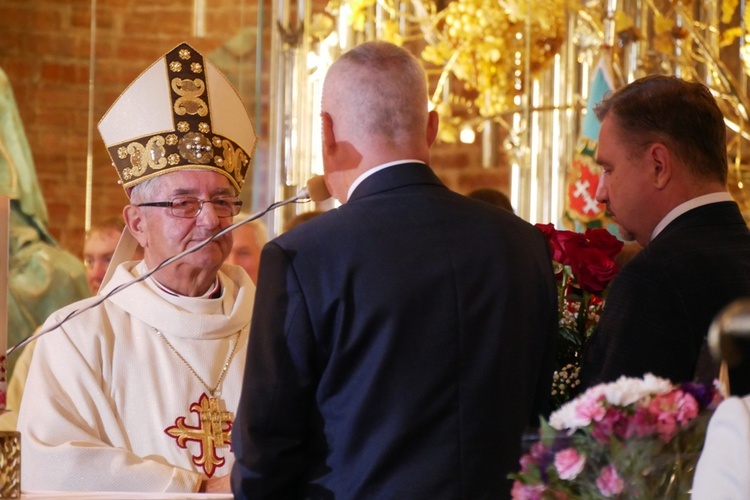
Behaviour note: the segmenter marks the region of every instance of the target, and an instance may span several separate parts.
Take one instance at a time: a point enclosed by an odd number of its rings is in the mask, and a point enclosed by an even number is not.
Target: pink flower
[[[511,498],[514,500],[541,500],[545,489],[545,485],[541,484],[526,485],[516,480],[513,484],[511,492]]]
[[[567,480],[571,480],[576,478],[580,474],[584,467],[586,461],[585,456],[579,454],[575,448],[567,448],[555,454],[554,465],[560,479]]]
[[[524,472],[528,472],[534,470],[539,465],[538,461],[533,458],[530,454],[526,454],[521,457],[520,461],[521,471]]]
[[[665,442],[670,440],[679,429],[680,426],[690,421],[696,417],[699,409],[698,404],[693,396],[678,389],[665,394],[655,396],[649,404],[647,408],[650,413],[655,417],[656,423],[656,428],[660,438]]]
[[[631,424],[634,428],[635,432],[638,436],[645,436],[653,434],[656,430],[656,424],[654,416],[645,408],[639,406],[631,419]]]
[[[584,396],[578,403],[575,409],[576,416],[583,420],[587,420],[592,422],[601,420],[606,415],[606,410],[603,404],[604,400],[600,395],[593,395],[596,397],[586,397]]]
[[[540,460],[547,451],[547,448],[542,442],[538,441],[533,443],[530,449],[530,457],[537,462]]]
[[[634,430],[630,423],[628,415],[623,411],[615,407],[611,407],[607,409],[603,418],[595,423],[592,435],[599,442],[603,444],[608,443],[613,435],[620,439],[627,439],[633,434]]]
[[[611,464],[603,468],[599,476],[596,480],[596,485],[601,493],[608,498],[612,496],[620,494],[624,488],[624,483],[615,469]]]

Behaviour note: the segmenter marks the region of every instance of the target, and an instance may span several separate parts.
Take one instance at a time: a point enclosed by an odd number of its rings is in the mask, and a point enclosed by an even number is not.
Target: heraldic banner
[[[605,52],[601,57],[595,71],[587,103],[587,112],[583,121],[581,134],[572,163],[567,173],[565,203],[562,220],[564,226],[573,231],[583,232],[588,228],[605,228],[615,235],[619,234],[616,223],[606,215],[606,209],[604,205],[597,202],[595,196],[601,170],[595,160],[600,124],[594,112],[595,107],[609,91],[614,89],[609,53]]]

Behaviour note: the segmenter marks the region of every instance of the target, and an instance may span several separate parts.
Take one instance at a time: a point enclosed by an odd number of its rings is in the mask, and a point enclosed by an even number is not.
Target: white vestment
[[[204,447],[200,437],[211,422],[201,422],[191,407],[209,392],[199,378],[213,390],[235,345],[237,350],[216,393],[233,416],[238,403],[243,377],[247,340],[255,287],[245,272],[237,266],[224,265],[219,274],[223,291],[220,299],[177,297],[162,291],[151,279],[136,283],[38,339],[20,409],[18,429],[22,436],[22,486],[24,490],[195,492],[208,469],[196,463],[210,455],[210,444]],[[126,262],[118,267],[109,283],[100,292],[100,296],[146,272],[145,263]],[[213,474],[216,478],[230,473],[234,458],[228,443],[214,451],[219,463]],[[92,297],[58,310],[46,321],[45,328],[101,297]],[[221,432],[228,424],[218,421],[213,427]],[[177,438],[182,433],[184,440],[181,448]]]
[[[742,397],[730,397],[721,402],[709,421],[704,447],[697,464],[693,481],[691,498],[695,500],[750,500],[750,395]]]

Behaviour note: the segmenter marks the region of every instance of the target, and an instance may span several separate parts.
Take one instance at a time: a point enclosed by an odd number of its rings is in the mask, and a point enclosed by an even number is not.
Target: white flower
[[[572,401],[563,405],[550,416],[549,421],[550,425],[557,430],[574,427],[582,427],[590,423],[584,419],[577,418],[575,412],[575,406]]]
[[[654,395],[660,394],[664,394],[670,392],[674,387],[672,383],[667,379],[661,378],[654,375],[650,373],[646,373],[643,378],[643,382],[644,388]]]
[[[599,384],[590,388],[581,395],[564,405],[551,415],[549,421],[551,426],[557,430],[568,429],[580,429],[603,417],[606,410],[605,406],[613,406],[626,407],[633,404],[646,402],[651,400],[653,396],[671,391],[674,387],[669,380],[657,377],[649,373],[642,378],[638,378],[622,376],[614,382]],[[602,398],[607,403],[601,402]]]
[[[652,374],[648,373],[642,379],[622,376],[614,382],[610,383],[604,385],[604,392],[607,402],[612,405],[625,407],[640,401],[649,400],[655,395],[666,393],[673,389],[672,385],[668,380],[657,377]]]
[[[627,406],[640,400],[643,396],[642,380],[638,379],[625,377],[621,377],[615,382],[604,385],[604,391],[606,400],[612,405],[619,406]]]

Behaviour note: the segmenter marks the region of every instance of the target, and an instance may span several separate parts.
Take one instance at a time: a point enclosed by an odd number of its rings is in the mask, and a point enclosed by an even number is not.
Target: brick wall
[[[61,245],[77,255],[81,252],[85,222],[86,172],[90,119],[93,123],[92,149],[93,169],[92,222],[119,214],[127,199],[117,182],[117,177],[95,128],[96,123],[124,88],[151,63],[180,41],[188,41],[206,55],[215,54],[217,58],[228,58],[228,68],[238,67],[237,61],[247,62],[251,54],[221,53],[224,42],[257,24],[257,2],[248,0],[206,0],[205,36],[193,38],[193,2],[182,0],[97,0],[93,108],[89,115],[91,0],[1,0],[0,5],[0,65],[10,80],[32,151],[40,184],[49,212],[49,229]],[[481,169],[481,151],[478,145],[436,145],[433,149],[433,167],[450,188],[465,193],[477,187],[490,186],[508,191],[508,168]],[[259,104],[261,117],[268,117],[267,91],[258,104],[254,100],[254,85],[242,85],[241,93],[251,107]],[[269,47],[271,0],[265,0],[264,47]],[[266,75],[269,57],[263,58]],[[258,132],[263,137],[266,132],[263,125]]]

